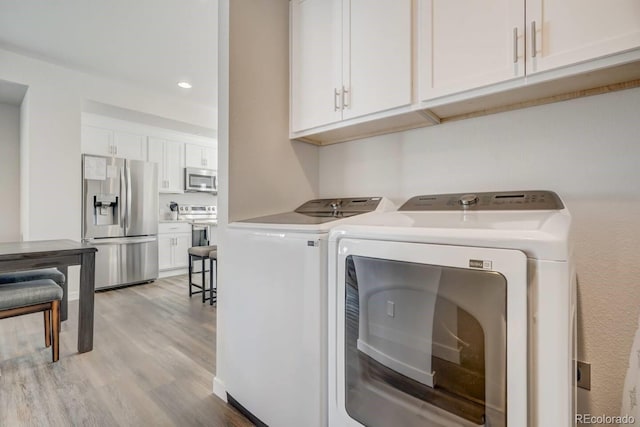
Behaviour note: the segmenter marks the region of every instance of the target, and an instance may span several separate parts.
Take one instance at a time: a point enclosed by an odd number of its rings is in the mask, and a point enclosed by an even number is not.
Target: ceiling
[[[161,93],[184,98],[188,101],[216,108],[217,104],[217,26],[218,0],[0,0],[0,47],[71,68],[134,84]],[[193,85],[192,89],[181,89],[176,84],[184,79]]]

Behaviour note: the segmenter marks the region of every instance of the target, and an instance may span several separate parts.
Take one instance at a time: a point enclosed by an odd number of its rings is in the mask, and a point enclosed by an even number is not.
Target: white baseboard
[[[221,380],[217,377],[214,376],[213,381],[213,393],[222,400],[223,400],[226,404],[227,400],[226,388],[222,380]]]

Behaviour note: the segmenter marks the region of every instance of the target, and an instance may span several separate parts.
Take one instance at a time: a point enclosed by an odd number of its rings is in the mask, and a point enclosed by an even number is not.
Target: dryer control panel
[[[565,208],[557,194],[551,191],[539,191],[516,191],[448,194],[414,196],[400,207],[399,211],[449,211],[453,210],[468,211],[499,210],[559,210]]]
[[[375,211],[382,198],[380,197],[361,197],[357,198],[345,198],[319,199],[311,200],[298,207],[294,212],[305,214],[332,214],[338,212],[345,214],[358,214]]]

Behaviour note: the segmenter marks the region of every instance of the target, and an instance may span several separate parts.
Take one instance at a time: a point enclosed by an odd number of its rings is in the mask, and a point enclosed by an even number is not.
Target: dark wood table
[[[69,240],[48,240],[46,241],[37,241],[0,243],[0,273],[5,272],[52,267],[57,267],[66,275],[68,266],[79,265],[81,269],[80,276],[79,314],[78,323],[78,353],[91,352],[93,345],[94,304],[95,280],[95,253],[97,249],[93,246]]]

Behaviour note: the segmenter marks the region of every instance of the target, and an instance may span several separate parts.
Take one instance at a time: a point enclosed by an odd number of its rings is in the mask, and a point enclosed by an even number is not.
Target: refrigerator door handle
[[[125,164],[126,174],[126,224],[127,226],[125,230],[125,234],[128,234],[128,229],[130,225],[131,217],[132,190],[131,183],[131,172],[129,167]]]
[[[124,167],[120,169],[120,204],[119,208],[120,216],[120,222],[121,228],[125,229],[126,213],[125,190],[125,178]]]

